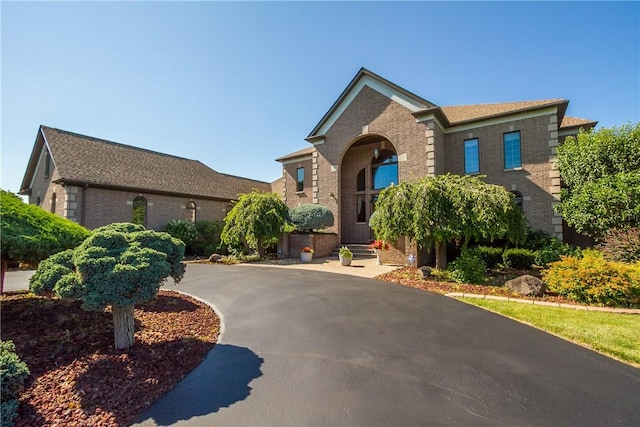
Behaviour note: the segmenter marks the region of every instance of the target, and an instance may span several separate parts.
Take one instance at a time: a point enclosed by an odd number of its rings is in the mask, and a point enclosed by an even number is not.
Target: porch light
[[[377,159],[379,158],[380,153],[378,148],[375,148],[373,152],[374,158]]]

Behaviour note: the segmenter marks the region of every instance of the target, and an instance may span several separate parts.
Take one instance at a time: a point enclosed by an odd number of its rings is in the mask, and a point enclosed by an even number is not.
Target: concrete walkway
[[[310,263],[302,263],[299,258],[288,258],[254,263],[238,264],[247,267],[256,266],[275,267],[287,269],[293,269],[317,271],[350,275],[352,276],[372,278],[377,276],[394,270],[400,267],[399,265],[377,265],[377,258],[360,258],[354,257],[350,266],[342,266],[337,256],[333,257],[326,257],[318,258],[314,257]]]

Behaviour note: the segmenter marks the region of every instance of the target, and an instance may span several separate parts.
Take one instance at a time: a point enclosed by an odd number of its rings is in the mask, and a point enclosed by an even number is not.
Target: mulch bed
[[[136,305],[135,310],[136,329],[134,346],[127,350],[115,350],[111,312],[107,310],[103,312],[88,312],[81,309],[79,301],[51,299],[26,293],[5,294],[0,297],[2,340],[13,340],[18,355],[27,365],[31,373],[20,396],[21,403],[16,426],[109,426],[128,425],[197,366],[216,343],[220,327],[219,319],[209,306],[190,297],[169,291],[160,291],[155,301]]]
[[[559,295],[548,293],[541,297],[529,297],[516,294],[512,292],[507,288],[501,286],[505,281],[523,274],[535,274],[535,272],[518,270],[506,272],[504,271],[497,272],[494,276],[490,278],[490,284],[482,285],[460,284],[456,283],[423,278],[421,273],[418,269],[410,267],[405,267],[377,276],[376,279],[405,286],[441,294],[446,294],[454,292],[460,292],[472,294],[500,296],[506,297],[572,304],[576,303]]]

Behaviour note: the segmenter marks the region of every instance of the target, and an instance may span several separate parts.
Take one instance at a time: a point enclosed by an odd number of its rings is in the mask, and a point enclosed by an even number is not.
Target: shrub
[[[291,209],[289,212],[291,222],[301,231],[309,231],[326,228],[334,225],[334,216],[331,210],[321,205],[307,204],[302,204]]]
[[[0,377],[1,385],[0,389],[1,403],[1,426],[13,426],[16,417],[19,404],[18,398],[18,394],[22,391],[25,379],[30,375],[28,367],[18,356],[15,352],[15,347],[12,341],[0,341]]]
[[[339,250],[339,255],[340,255],[344,258],[352,258],[353,256],[353,254],[351,250],[346,246],[342,246]]]
[[[601,248],[604,254],[605,258],[615,261],[631,263],[640,261],[640,229],[636,228],[626,230],[614,231],[607,235]]]
[[[220,235],[225,223],[221,221],[213,221],[199,220],[194,223],[196,231],[196,237],[190,244],[191,253],[194,255],[205,256],[207,257],[214,253],[219,252],[222,248],[226,254],[226,245],[221,245],[220,240]]]
[[[531,250],[519,248],[512,248],[504,251],[503,256],[503,261],[504,265],[511,268],[520,269],[530,269],[535,262],[535,253]]]
[[[185,245],[189,245],[196,238],[197,234],[195,224],[189,221],[175,219],[170,221],[165,225],[165,230],[169,235],[182,241]]]
[[[503,260],[503,249],[497,247],[479,246],[473,249],[473,251],[478,254],[485,263],[488,268],[495,268],[497,264],[501,263]]]
[[[590,304],[599,304],[607,306],[627,306],[640,304],[640,263],[630,264],[608,260],[604,258],[601,252],[593,250],[585,250],[582,259],[574,257],[565,257],[560,261],[552,263],[547,271],[543,271],[543,278],[550,290],[578,302]]]
[[[485,263],[477,252],[472,250],[463,249],[461,255],[454,261],[449,264],[447,270],[451,279],[458,283],[479,284],[484,283],[486,279],[485,275],[486,267]]]
[[[39,264],[38,268],[29,280],[30,291],[36,294],[40,294],[52,292],[58,281],[64,276],[73,272],[75,269],[72,259],[74,251],[70,249],[53,255]]]

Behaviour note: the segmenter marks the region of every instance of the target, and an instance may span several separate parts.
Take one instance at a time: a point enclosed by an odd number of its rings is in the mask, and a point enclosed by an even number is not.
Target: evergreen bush
[[[503,261],[503,249],[498,247],[479,246],[473,249],[473,251],[476,252],[485,263],[488,268],[494,268]]]
[[[447,270],[451,279],[458,283],[475,284],[481,284],[485,282],[486,278],[485,274],[486,270],[486,265],[477,251],[469,250],[465,248],[457,259],[449,264]]]
[[[521,269],[526,270],[531,268],[535,262],[536,258],[535,253],[531,250],[519,248],[512,248],[504,251],[503,256],[503,261],[504,265],[510,268]]]
[[[290,209],[289,214],[291,221],[299,230],[309,232],[330,227],[334,225],[334,216],[331,210],[322,205],[308,204],[303,204]]]
[[[0,376],[1,388],[0,386],[1,422],[1,426],[13,426],[16,418],[19,404],[18,396],[23,388],[25,379],[31,374],[27,366],[19,357],[15,352],[15,346],[12,341],[0,341]]]

